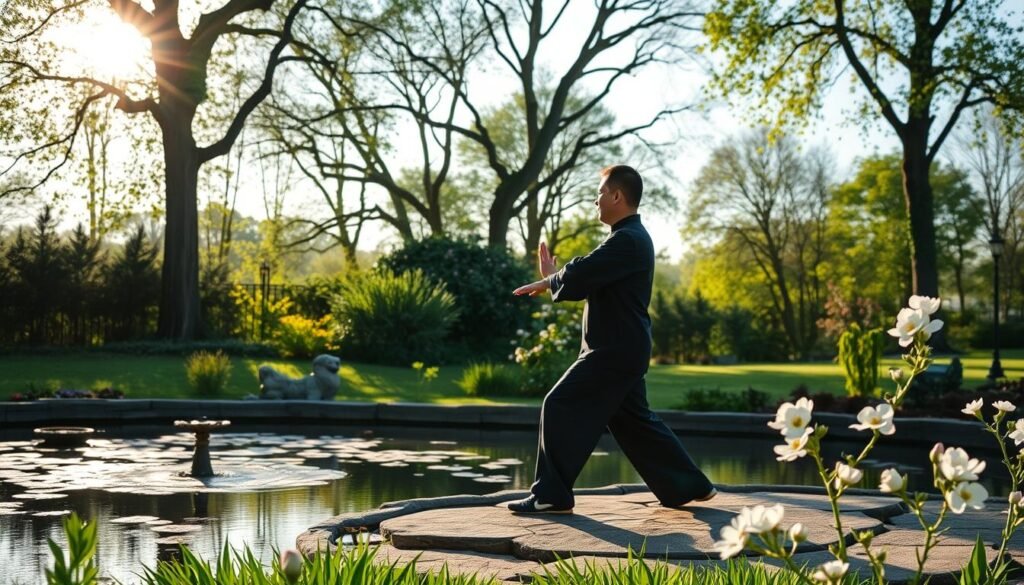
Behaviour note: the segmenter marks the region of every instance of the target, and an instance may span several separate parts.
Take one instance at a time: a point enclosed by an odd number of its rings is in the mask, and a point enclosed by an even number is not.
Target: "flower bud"
[[[897,367],[889,367],[889,373],[890,377],[893,381],[898,383],[902,381],[904,377],[904,373],[902,369]]]
[[[932,463],[937,464],[940,460],[944,452],[944,447],[942,443],[936,443],[931,450],[929,454],[929,459]]]
[[[297,550],[289,549],[282,552],[280,556],[280,566],[282,571],[288,582],[292,583],[296,582],[302,573],[304,560],[301,554]]]
[[[1011,506],[1019,506],[1024,498],[1021,491],[1015,491],[1011,493],[1010,492],[1008,500]]]
[[[807,540],[808,534],[806,529],[802,523],[796,523],[789,528],[789,536],[792,541],[796,543],[800,543]]]

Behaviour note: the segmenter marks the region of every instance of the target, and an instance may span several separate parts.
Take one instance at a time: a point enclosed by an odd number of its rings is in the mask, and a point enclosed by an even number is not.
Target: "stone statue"
[[[313,361],[313,373],[301,378],[291,378],[274,370],[271,366],[265,365],[259,367],[258,376],[261,383],[259,399],[295,399],[318,400],[333,400],[340,386],[340,379],[337,374],[341,361],[338,357],[323,354],[316,357]]]

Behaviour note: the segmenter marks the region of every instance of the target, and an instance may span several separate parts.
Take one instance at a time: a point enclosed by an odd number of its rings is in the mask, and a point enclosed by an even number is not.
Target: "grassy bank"
[[[0,355],[0,400],[30,387],[94,389],[109,386],[123,390],[132,398],[196,398],[187,385],[182,357],[142,356],[82,352],[63,355]],[[673,365],[653,366],[648,376],[648,391],[653,408],[668,408],[678,405],[684,392],[690,389],[742,390],[751,387],[778,397],[785,396],[801,383],[813,391],[843,393],[843,376],[839,365],[827,362],[805,363],[743,364],[728,366]],[[345,363],[339,373],[342,382],[338,400],[431,402],[440,404],[533,403],[540,399],[522,398],[487,399],[466,397],[455,383],[461,374],[461,366],[442,366],[438,378],[425,383],[412,368]],[[232,358],[233,368],[227,391],[219,398],[240,398],[258,391],[257,368],[265,362],[296,377],[309,371],[309,360],[268,360],[257,358]],[[988,352],[974,352],[963,356],[965,387],[977,386],[984,381],[992,357]],[[1024,350],[1004,352],[1003,366],[1011,380],[1024,377]],[[883,366],[898,365],[898,360],[886,360]],[[946,363],[949,359],[940,358],[938,363]]]

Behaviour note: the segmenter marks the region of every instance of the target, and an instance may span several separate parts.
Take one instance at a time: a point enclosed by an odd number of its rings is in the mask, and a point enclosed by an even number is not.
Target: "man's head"
[[[612,225],[623,218],[636,213],[642,197],[643,187],[643,180],[637,171],[631,167],[624,165],[613,165],[603,169],[600,174],[602,178],[596,203],[599,209],[599,218],[602,223]]]

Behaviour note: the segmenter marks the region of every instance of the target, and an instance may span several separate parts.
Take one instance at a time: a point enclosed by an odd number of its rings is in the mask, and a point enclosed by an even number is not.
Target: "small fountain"
[[[227,420],[202,420],[176,420],[173,426],[195,433],[195,442],[190,473],[186,475],[196,478],[208,478],[214,476],[209,451],[209,442],[210,434],[213,430],[229,426],[231,422]]]
[[[61,426],[55,426],[53,427],[41,427],[33,429],[34,435],[42,439],[42,442],[38,445],[43,448],[64,449],[87,446],[87,440],[93,436],[96,432],[93,428],[85,427]]]

